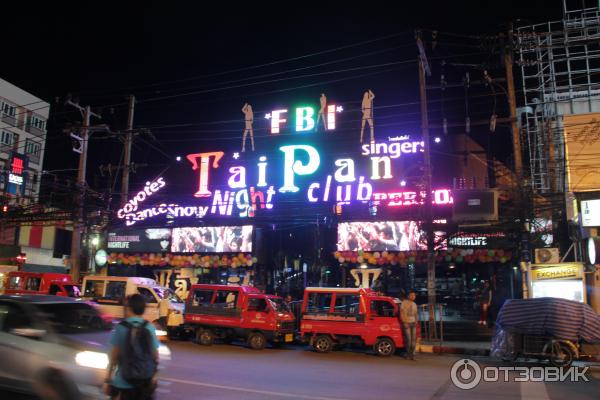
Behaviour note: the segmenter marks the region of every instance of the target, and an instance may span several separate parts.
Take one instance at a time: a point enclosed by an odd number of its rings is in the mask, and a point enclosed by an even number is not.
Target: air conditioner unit
[[[540,248],[535,250],[535,264],[554,263],[559,263],[560,259],[559,248]]]
[[[498,192],[494,190],[457,190],[453,192],[453,220],[458,223],[469,222],[485,222],[498,220]]]

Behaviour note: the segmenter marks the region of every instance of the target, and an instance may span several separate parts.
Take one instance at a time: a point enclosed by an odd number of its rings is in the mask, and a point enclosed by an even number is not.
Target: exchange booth
[[[586,302],[586,292],[583,263],[557,263],[553,264],[532,264],[530,267],[530,292],[532,298],[549,297],[553,297],[560,298],[582,302]]]

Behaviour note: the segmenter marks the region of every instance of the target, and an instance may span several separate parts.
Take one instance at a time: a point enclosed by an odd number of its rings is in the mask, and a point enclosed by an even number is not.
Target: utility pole
[[[513,28],[511,23],[508,31],[507,42],[503,42],[503,35],[500,36],[506,77],[508,101],[509,107],[514,159],[514,169],[516,177],[515,182],[515,202],[521,211],[519,228],[521,241],[520,244],[519,264],[522,278],[522,292],[523,298],[528,298],[530,294],[528,288],[528,276],[530,276],[531,255],[530,246],[530,223],[529,218],[530,202],[534,200],[529,197],[528,185],[524,182],[520,132],[517,123],[517,110],[513,71]]]
[[[90,106],[83,107],[78,104],[68,100],[67,104],[77,108],[83,115],[83,123],[81,133],[82,144],[79,162],[77,184],[77,206],[74,221],[71,248],[71,273],[74,282],[78,282],[80,277],[81,263],[81,241],[84,228],[84,207],[86,184],[87,152],[88,148],[90,120],[92,116],[99,118],[102,117],[92,112]]]
[[[422,139],[424,143],[425,179],[426,183],[425,192],[425,218],[427,238],[427,286],[429,318],[429,339],[437,339],[437,333],[435,321],[436,295],[436,278],[434,248],[433,214],[432,211],[432,183],[431,162],[428,111],[426,87],[426,73],[429,77],[431,74],[420,32],[417,32],[416,36],[417,46],[419,50],[419,56],[418,60],[419,72],[420,102]]]
[[[517,122],[517,109],[514,83],[513,68],[513,31],[511,26],[508,33],[508,42],[503,49],[504,55],[504,62],[507,84],[508,100],[510,112],[511,128],[513,148],[514,158],[514,165],[517,181],[521,181],[523,174],[523,168],[520,133]]]
[[[129,100],[129,106],[127,128],[126,136],[124,146],[124,165],[122,178],[121,195],[121,204],[126,203],[128,198],[129,180],[130,169],[131,159],[131,151],[133,139],[133,125],[135,102],[135,96],[130,95]]]

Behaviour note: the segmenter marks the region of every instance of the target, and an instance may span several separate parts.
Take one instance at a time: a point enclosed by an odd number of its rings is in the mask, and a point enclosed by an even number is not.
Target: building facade
[[[26,206],[37,202],[40,188],[40,184],[46,137],[47,122],[50,109],[50,104],[4,80],[0,78],[0,113],[1,117],[0,130],[0,167],[2,171],[2,178],[0,182],[0,189],[5,199],[5,204]]]

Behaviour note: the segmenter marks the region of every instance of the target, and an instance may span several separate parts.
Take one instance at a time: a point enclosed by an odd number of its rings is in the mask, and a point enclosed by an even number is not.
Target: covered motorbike
[[[541,359],[549,359],[555,366],[568,366],[575,359],[595,358],[600,354],[600,318],[589,305],[582,303],[564,299],[547,297],[532,299],[515,299],[506,301],[497,316],[495,331],[491,346],[491,355],[505,359],[513,360],[519,357],[529,357]]]

